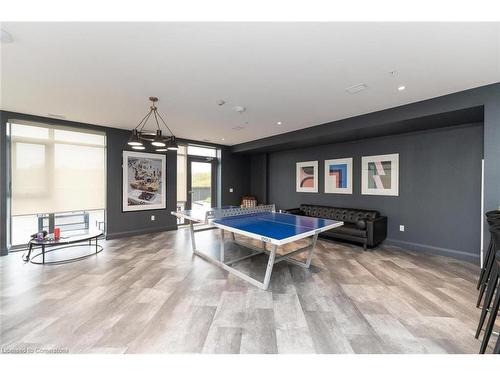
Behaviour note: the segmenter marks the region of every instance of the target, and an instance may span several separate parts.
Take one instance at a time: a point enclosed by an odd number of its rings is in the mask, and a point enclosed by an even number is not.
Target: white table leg
[[[274,264],[274,261],[276,253],[278,247],[277,245],[273,245],[270,253],[265,275],[263,285],[263,290],[267,290],[268,287],[270,282],[271,277]]]
[[[196,252],[196,248],[195,233],[193,222],[194,221],[190,221],[190,227],[191,243],[193,252]]]
[[[220,250],[220,262],[224,263],[225,253],[225,248],[224,250],[225,242],[225,234],[223,229],[221,229],[220,232],[221,239]]]
[[[318,236],[318,234],[315,234],[312,239],[312,243],[311,248],[308,253],[307,259],[305,264],[305,268],[309,268],[311,263],[313,253],[315,249]]]

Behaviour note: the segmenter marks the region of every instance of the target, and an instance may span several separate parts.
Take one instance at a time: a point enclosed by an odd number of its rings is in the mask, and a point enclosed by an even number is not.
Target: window
[[[207,157],[211,157],[215,158],[217,152],[215,148],[199,146],[189,145],[187,151],[188,155],[199,156]]]
[[[43,221],[41,217],[47,214],[65,213],[64,218],[60,214],[61,225],[72,218],[88,225],[96,225],[88,220],[104,221],[106,174],[105,176],[106,139],[105,134],[97,131],[36,123],[20,122],[13,119],[10,123],[11,145],[11,180],[12,184],[11,203],[11,246],[26,243],[30,234],[37,232]]]

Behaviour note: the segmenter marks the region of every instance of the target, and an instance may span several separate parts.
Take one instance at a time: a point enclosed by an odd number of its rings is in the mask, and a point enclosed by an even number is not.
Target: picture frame
[[[318,193],[318,161],[308,161],[304,162],[296,162],[296,192],[303,192]]]
[[[324,192],[330,194],[352,194],[352,180],[353,158],[340,158],[338,159],[333,159],[325,160],[324,165]]]
[[[122,153],[122,212],[128,212],[166,209],[166,155],[152,153],[123,150]]]
[[[362,195],[399,196],[399,153],[392,154],[368,156],[362,157]]]

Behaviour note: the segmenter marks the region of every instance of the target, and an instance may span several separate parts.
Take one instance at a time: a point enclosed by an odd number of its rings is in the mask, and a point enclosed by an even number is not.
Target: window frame
[[[100,209],[82,210],[59,211],[55,213],[102,211],[104,216],[104,228],[107,228],[107,148],[108,146],[107,133],[105,129],[100,130],[97,126],[81,127],[65,123],[61,124],[52,122],[48,119],[35,120],[13,117],[7,119],[5,123],[6,127],[6,151],[7,187],[6,196],[7,200],[6,209],[6,228],[6,240],[7,250],[22,248],[24,245],[12,245],[12,217],[13,219],[12,210],[13,189],[12,180],[13,172],[12,170],[14,161],[12,157],[13,153],[17,151],[16,147],[16,143],[40,144],[45,146],[45,154],[47,159],[48,148],[52,149],[50,152],[53,158],[55,154],[55,143],[60,144],[101,148],[104,150],[104,162],[103,166],[104,176],[104,207]],[[76,142],[61,140],[56,141],[54,132],[55,130],[70,131],[103,135],[103,145],[92,144],[87,142]],[[14,124],[41,127],[49,129],[49,135],[47,139],[23,136],[14,136],[12,133],[12,128]],[[38,196],[42,198],[47,195],[42,194]],[[47,191],[52,188],[48,185]],[[53,184],[49,179],[48,184]],[[30,216],[28,215],[15,215],[18,216]]]

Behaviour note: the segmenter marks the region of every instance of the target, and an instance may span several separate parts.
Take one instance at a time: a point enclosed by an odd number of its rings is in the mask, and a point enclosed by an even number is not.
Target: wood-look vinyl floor
[[[26,347],[67,349],[71,353],[478,353],[480,343],[473,336],[480,312],[475,307],[476,292],[475,285],[479,270],[477,266],[449,258],[407,251],[396,247],[384,246],[365,252],[357,246],[319,240],[311,268],[307,270],[282,262],[275,266],[269,290],[263,291],[191,254],[188,230],[175,231],[101,242],[106,249],[95,257],[69,264],[44,266],[22,263],[19,252],[0,258],[1,283],[1,347],[6,348]],[[262,255],[239,263],[239,268],[255,276],[264,274],[267,256]],[[217,252],[218,231],[197,233],[198,248]],[[227,257],[242,254],[244,250],[234,247]]]

